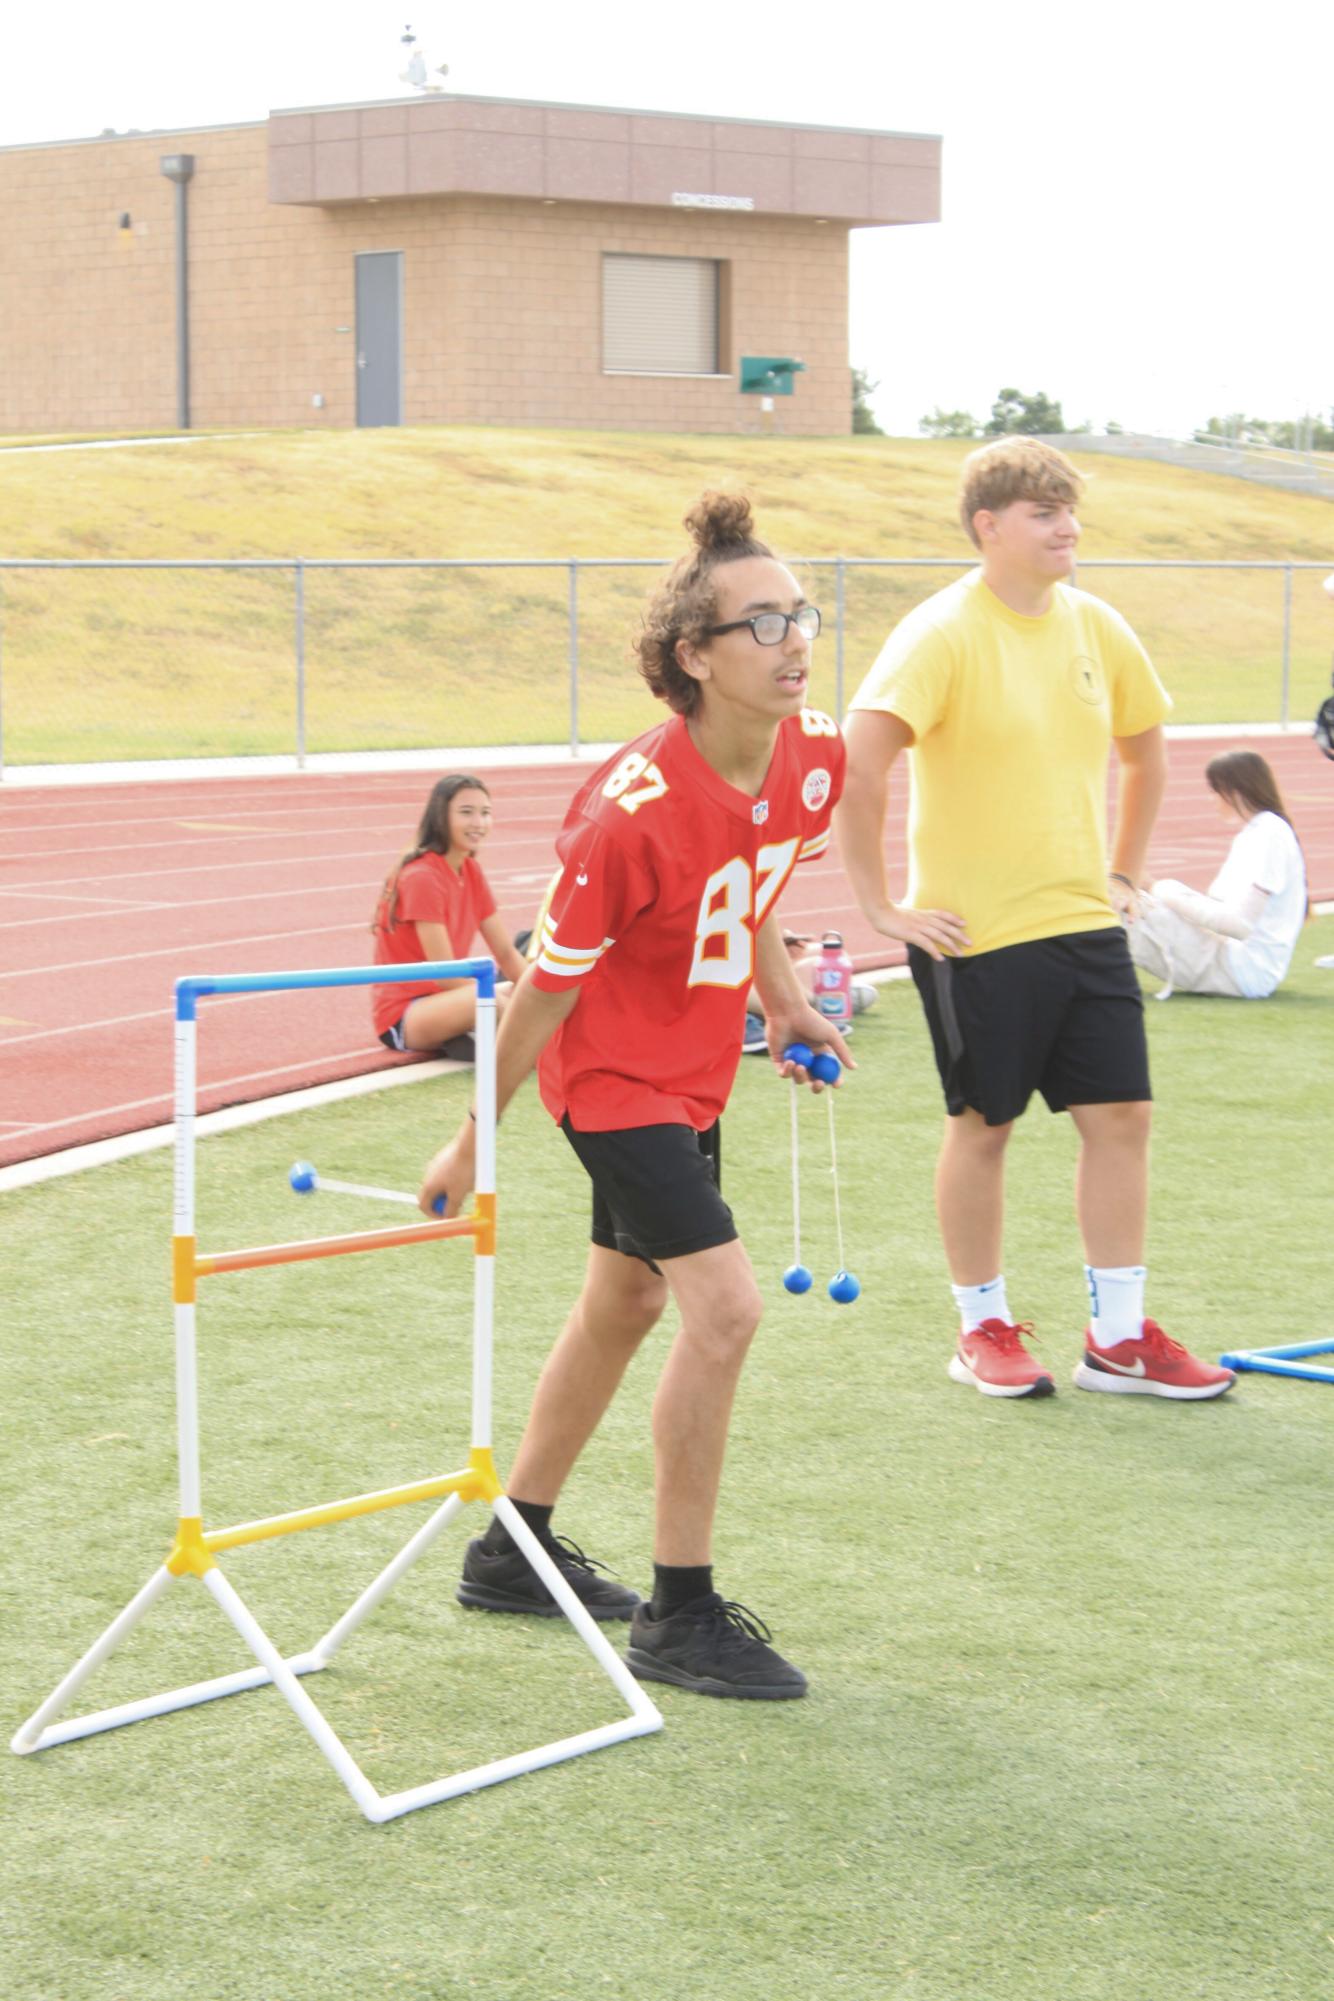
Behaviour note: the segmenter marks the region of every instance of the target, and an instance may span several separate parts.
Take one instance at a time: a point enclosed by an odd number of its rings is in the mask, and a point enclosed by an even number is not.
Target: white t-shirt
[[[1305,919],[1307,894],[1305,872],[1300,845],[1289,823],[1280,816],[1267,811],[1254,815],[1234,838],[1226,860],[1210,887],[1210,895],[1226,903],[1241,903],[1253,886],[1268,892],[1264,909],[1248,939],[1227,941],[1227,959],[1242,996],[1255,999],[1271,994],[1284,978]]]

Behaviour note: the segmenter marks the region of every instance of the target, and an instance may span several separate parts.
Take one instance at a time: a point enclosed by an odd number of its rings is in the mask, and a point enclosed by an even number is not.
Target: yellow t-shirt
[[[917,607],[894,629],[852,702],[851,708],[894,713],[913,730],[909,902],[913,907],[947,909],[964,917],[975,954],[1020,942],[1115,925],[1106,885],[1106,771],[1111,738],[1136,735],[1161,723],[1172,707],[1142,645],[1124,619],[1108,605],[1069,585],[1057,584],[1049,612],[1036,618],[1015,613],[996,596],[977,569]]]

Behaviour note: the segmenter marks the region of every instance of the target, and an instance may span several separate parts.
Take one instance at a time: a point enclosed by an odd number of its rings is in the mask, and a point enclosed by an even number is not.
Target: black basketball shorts
[[[700,1134],[686,1124],[666,1123],[606,1131],[576,1131],[566,1114],[560,1126],[593,1183],[591,1242],[643,1260],[657,1271],[659,1261],[687,1255],[735,1240],[738,1234],[732,1214],[720,1193],[721,1143],[719,1122]]]
[[[1117,926],[1012,945],[970,957],[935,961],[917,947],[909,948],[910,964],[927,1019],[949,1114],[954,1117],[971,1107],[995,1127],[1021,1115],[1037,1089],[1053,1113],[1084,1104],[1145,1101],[1151,1098],[1143,1000],[1123,928]]]

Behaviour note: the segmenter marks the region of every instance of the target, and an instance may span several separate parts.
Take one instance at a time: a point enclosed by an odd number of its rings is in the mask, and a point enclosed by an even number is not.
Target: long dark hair
[[[449,815],[451,802],[460,792],[472,789],[480,791],[489,798],[489,788],[476,776],[469,774],[451,774],[438,780],[432,788],[421,817],[413,845],[402,854],[385,879],[371,927],[372,932],[392,929],[395,923],[398,880],[404,867],[428,853],[445,856],[450,848]]]
[[[1268,810],[1292,824],[1272,769],[1262,755],[1245,749],[1221,753],[1210,760],[1205,769],[1206,782],[1215,793],[1233,803],[1241,803],[1250,815]]]
[[[1205,769],[1206,781],[1214,792],[1235,808],[1241,806],[1250,818],[1261,812],[1270,812],[1293,826],[1271,767],[1261,754],[1245,749],[1220,753],[1210,760]],[[1305,855],[1294,829],[1305,874]],[[1306,907],[1309,915],[1309,896]]]

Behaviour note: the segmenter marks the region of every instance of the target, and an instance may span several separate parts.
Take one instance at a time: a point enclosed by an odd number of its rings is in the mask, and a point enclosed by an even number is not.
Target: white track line
[[[238,1085],[284,1076],[307,1069],[354,1059],[365,1060],[369,1052],[365,1043],[352,1050],[332,1053],[318,1059],[309,1059],[255,1072],[201,1081],[200,1089],[207,1092],[230,1089]],[[87,1108],[77,1114],[51,1121],[37,1122],[28,1127],[29,1131],[46,1133],[158,1104],[171,1105],[172,1091],[165,1091],[115,1105]]]
[[[467,1070],[470,1066],[445,1060],[434,1060],[410,1066],[358,1075],[201,1115],[196,1122],[196,1132],[201,1136],[228,1131],[346,1099]],[[98,1141],[0,1168],[0,1193],[31,1186],[169,1146],[174,1140],[174,1125],[164,1125]]]
[[[271,932],[233,939],[217,939],[190,945],[178,944],[90,960],[85,958],[53,965],[0,970],[0,980],[50,976],[75,971],[85,971],[164,956],[180,958],[187,953],[204,953],[318,936],[341,935],[353,927],[349,922],[337,924],[292,931]]]

